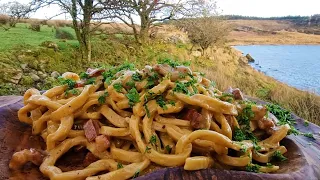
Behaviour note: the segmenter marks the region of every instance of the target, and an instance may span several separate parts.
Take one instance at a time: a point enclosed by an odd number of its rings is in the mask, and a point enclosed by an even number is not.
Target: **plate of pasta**
[[[203,179],[216,177],[232,178],[225,172],[233,172],[233,177],[251,174],[251,179],[258,172],[260,177],[272,178],[274,174],[293,172],[306,172],[304,168],[307,164],[306,160],[296,143],[285,136],[293,132],[291,124],[284,123],[268,110],[268,106],[259,104],[246,98],[238,88],[221,91],[217,88],[214,82],[206,78],[204,74],[200,72],[192,71],[189,66],[170,61],[165,61],[152,66],[147,65],[141,70],[135,68],[132,64],[126,63],[117,67],[89,69],[85,72],[79,74],[68,72],[59,77],[60,85],[43,92],[33,88],[26,91],[21,101],[16,118],[6,125],[7,129],[15,128],[17,132],[10,132],[12,138],[18,136],[14,142],[7,142],[8,146],[19,145],[8,153],[5,162],[12,177],[23,179],[50,179],[54,180],[85,179],[89,180],[112,179],[129,179],[133,178],[150,179],[178,179],[187,176],[200,179],[202,170],[211,170]]]

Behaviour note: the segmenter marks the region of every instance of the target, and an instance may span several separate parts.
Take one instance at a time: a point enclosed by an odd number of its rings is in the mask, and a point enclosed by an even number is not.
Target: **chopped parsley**
[[[273,159],[280,161],[284,161],[288,159],[287,158],[283,156],[279,150],[277,150],[273,153],[272,158]]]
[[[185,61],[181,63],[183,64],[182,65],[186,66],[190,66],[191,65],[191,61]]]
[[[271,168],[275,165],[270,164],[272,163],[268,163],[267,162],[266,167]]]
[[[257,144],[258,140],[257,139],[254,135],[249,129],[245,129],[235,128],[234,131],[233,136],[233,140],[237,141],[250,140],[253,142],[253,146],[254,150],[258,151],[259,150],[262,148]]]
[[[118,161],[117,168],[118,169],[119,169],[123,168],[123,164],[119,162]]]
[[[70,94],[75,95],[79,95],[80,93],[81,92],[77,89],[72,89],[70,90],[66,90],[65,92],[65,96],[68,96]]]
[[[108,92],[104,92],[104,94],[99,96],[98,100],[99,104],[104,104],[106,101],[106,99],[104,99],[108,96]]]
[[[156,98],[156,103],[163,109],[165,110],[168,109],[166,105],[166,104],[165,100],[163,96],[158,96],[157,100]]]
[[[97,78],[93,77],[88,79],[87,80],[85,83],[86,85],[91,84],[95,84],[96,80],[96,79]]]
[[[129,103],[130,107],[133,107],[135,104],[136,103],[140,102],[139,98],[140,100],[139,94],[136,89],[137,88],[132,88],[126,95],[126,96],[129,100]]]
[[[211,81],[210,84],[212,87],[216,87],[216,82],[215,81]]]
[[[309,122],[308,121],[304,121],[304,126],[307,127],[309,126]]]
[[[170,154],[172,150],[172,148],[168,145],[166,145],[165,148],[168,154]]]
[[[134,70],[135,68],[134,64],[126,62],[123,65],[116,67],[111,68],[106,71],[102,73],[103,79],[108,85],[110,85],[112,80],[115,79],[115,74],[120,71],[125,70]]]
[[[152,135],[149,141],[150,144],[155,145],[156,145],[157,138],[156,135]]]
[[[254,172],[258,173],[261,166],[260,166],[256,164],[248,164],[245,169],[246,169],[246,171],[250,172]]]
[[[116,83],[113,85],[114,89],[118,92],[122,92],[121,91],[123,87],[121,83]]]
[[[126,84],[127,87],[128,85],[129,89],[130,89],[134,87],[135,87],[135,82],[133,81],[128,81]]]
[[[174,68],[178,66],[179,66],[181,65],[177,62],[173,60],[168,58],[163,58],[165,59],[160,59],[158,60],[158,64],[166,64]]]
[[[184,83],[180,82],[176,82],[176,85],[174,89],[172,90],[175,92],[180,92],[186,94],[190,94],[189,90],[187,88]]]
[[[136,81],[140,81],[138,82],[142,81],[142,75],[137,72],[134,74],[133,74],[131,78],[132,78],[132,80]]]
[[[287,110],[282,108],[278,105],[274,104],[267,104],[267,108],[269,112],[276,116],[279,121],[278,121],[277,125],[283,125],[287,124],[289,125],[291,129],[290,128],[289,134],[299,135],[300,133],[293,125],[296,123],[294,119],[292,118],[291,113],[291,112]]]
[[[308,132],[310,133],[303,133],[304,136],[312,139],[315,139],[312,133]]]
[[[146,111],[147,117],[150,118],[150,112],[146,104],[145,103],[144,107]]]
[[[140,170],[137,170],[134,174],[132,178],[133,179],[138,177],[140,173]]]
[[[81,79],[85,79],[89,78],[89,75],[85,72],[81,72],[79,75],[79,76]]]
[[[200,76],[205,77],[206,73],[200,72]]]
[[[67,85],[69,90],[73,89],[75,87],[76,83],[77,82],[71,79],[67,79],[60,77],[58,79],[60,83],[61,84],[63,85]]]
[[[250,118],[251,120],[254,116],[254,113],[253,113],[251,104],[246,104],[246,106],[240,113],[237,117],[237,119],[240,125],[246,125],[247,127],[248,128],[249,128]]]
[[[169,104],[172,104],[170,105],[175,106],[175,101],[171,100],[170,99]]]
[[[159,76],[155,71],[154,74],[152,76],[148,76],[147,79],[147,83],[145,87],[145,88],[150,89],[156,85],[156,80],[158,80]]]
[[[248,152],[247,151],[247,147],[243,145],[241,145],[241,147],[240,151],[244,153]]]
[[[151,148],[147,146],[146,145],[145,153],[151,153]]]

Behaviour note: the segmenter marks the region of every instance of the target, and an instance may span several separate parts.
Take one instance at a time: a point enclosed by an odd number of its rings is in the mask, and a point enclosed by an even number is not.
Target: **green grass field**
[[[55,38],[55,31],[54,27],[49,27],[46,25],[41,26],[41,28],[40,32],[33,31],[28,27],[31,25],[24,23],[18,23],[15,28],[11,28],[7,31],[3,30],[5,29],[0,29],[0,51],[3,51],[8,50],[16,46],[25,45],[37,46],[41,44],[42,42],[47,41],[52,41],[58,44],[61,49],[63,49],[65,43],[60,41],[60,40]],[[71,33],[75,36],[74,30],[70,27],[64,27],[60,29],[62,29]],[[77,40],[67,40],[66,43],[73,45],[77,45],[78,44]]]

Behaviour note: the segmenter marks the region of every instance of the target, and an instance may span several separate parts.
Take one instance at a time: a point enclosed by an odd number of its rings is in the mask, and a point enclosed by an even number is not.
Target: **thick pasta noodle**
[[[40,171],[48,178],[57,180],[82,179],[126,179],[137,176],[150,171],[150,164],[153,163],[152,167],[160,166],[164,167],[183,166],[185,170],[196,170],[208,168],[223,167],[234,169],[268,173],[276,171],[280,168],[269,163],[275,155],[282,155],[288,150],[279,143],[287,134],[289,129],[288,125],[277,126],[277,119],[269,118],[266,108],[245,99],[239,89],[230,89],[225,92],[219,91],[211,81],[204,77],[202,73],[192,72],[189,67],[169,62],[147,67],[141,70],[135,69],[133,65],[126,64],[108,69],[88,69],[80,78],[78,74],[67,72],[60,79],[62,85],[53,88],[42,94],[37,89],[29,89],[24,96],[24,106],[19,110],[18,115],[20,121],[31,125],[33,135],[41,135],[46,143],[46,150],[25,149],[14,154],[8,166],[12,169],[17,170],[29,161],[40,166]],[[93,160],[83,169],[64,172],[54,164],[64,154],[72,149],[77,149],[81,147],[89,151],[87,156],[95,156]]]

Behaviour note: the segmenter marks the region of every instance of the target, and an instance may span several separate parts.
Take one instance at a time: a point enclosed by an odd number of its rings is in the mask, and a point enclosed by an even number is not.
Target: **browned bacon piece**
[[[259,120],[258,121],[258,127],[261,129],[266,131],[270,134],[272,132],[272,128],[276,127],[275,126],[274,122],[269,118],[263,117],[265,118],[263,118]]]
[[[105,73],[105,70],[100,68],[93,69],[89,68],[88,68],[86,72],[89,76],[90,77],[95,77],[100,76],[104,71]]]
[[[165,76],[169,74],[171,75],[170,77],[171,81],[175,81],[180,78],[181,74],[184,75],[191,74],[192,72],[189,67],[184,66],[180,66],[174,67],[174,68],[166,64],[158,64],[153,67],[153,70],[159,73],[160,75]]]
[[[100,160],[90,152],[89,151],[86,155],[84,160],[83,161],[83,165],[86,167],[90,165],[92,163],[98,160]]]
[[[38,166],[41,165],[46,154],[44,151],[32,148],[30,149],[25,149],[21,151],[17,152],[14,153],[11,160],[9,164],[9,168],[12,169],[18,169],[28,162],[32,162],[34,164]]]
[[[185,115],[184,115],[183,119],[188,120],[189,120],[192,127],[196,129],[207,129],[207,120],[202,116],[203,115],[199,113],[194,109],[189,109]]]
[[[99,133],[99,129],[100,127],[98,121],[90,119],[91,120],[89,120],[85,123],[83,127],[84,129],[85,135],[88,140],[89,141],[93,141],[97,137]]]
[[[224,92],[229,93],[233,95],[235,100],[244,100],[244,98],[243,94],[240,90],[239,88],[232,89],[230,86],[229,88]]]
[[[100,135],[95,138],[96,146],[97,150],[100,152],[106,151],[110,146],[110,137],[105,135]]]

